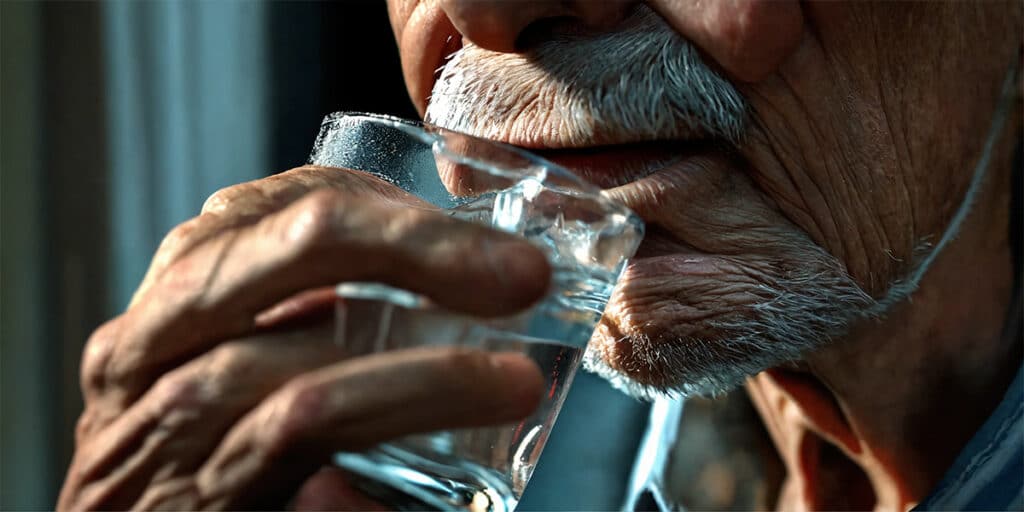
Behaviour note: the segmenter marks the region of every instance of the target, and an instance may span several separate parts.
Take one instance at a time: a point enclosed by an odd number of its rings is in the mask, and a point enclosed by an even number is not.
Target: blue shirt
[[[683,510],[685,504],[674,503],[664,487],[667,467],[667,455],[676,442],[684,404],[682,400],[660,399],[649,406],[628,398],[597,377],[580,372],[531,483],[517,510],[598,510],[661,511]],[[938,485],[913,511],[949,510],[1024,510],[1024,369],[1022,365],[998,406],[961,451]],[[1007,339],[1020,344],[1020,323],[1017,319]]]
[[[1024,510],[1024,366],[1019,371],[999,406],[968,443],[933,492],[913,510],[917,511],[940,510]]]
[[[965,446],[935,489],[913,511],[954,510],[984,510],[989,511],[1024,510],[1024,367],[1022,367],[996,409]],[[678,425],[683,408],[682,400],[661,400],[653,403],[648,431],[643,439],[622,509],[631,511],[652,510],[665,512],[685,509],[683,504],[673,503],[663,488],[666,465],[664,455],[676,441],[676,429],[671,425]]]

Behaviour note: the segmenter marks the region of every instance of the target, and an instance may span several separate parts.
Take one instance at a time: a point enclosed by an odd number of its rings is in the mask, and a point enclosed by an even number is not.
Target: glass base
[[[440,458],[434,453],[431,460],[405,449],[385,444],[362,453],[339,453],[334,455],[334,461],[337,466],[355,475],[353,484],[372,498],[376,499],[399,511],[417,511],[428,510],[469,512],[513,512],[519,500],[509,483],[499,472],[471,462],[450,457]]]

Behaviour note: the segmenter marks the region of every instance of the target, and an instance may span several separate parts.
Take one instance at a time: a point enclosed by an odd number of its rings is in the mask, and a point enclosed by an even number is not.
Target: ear
[[[772,382],[781,393],[800,409],[811,428],[851,456],[860,453],[861,447],[857,437],[836,400],[826,386],[810,374],[780,369],[771,369],[764,372],[764,377]]]
[[[832,394],[822,383],[809,374],[772,368],[748,380],[747,389],[753,402],[760,413],[786,465],[788,476],[779,498],[778,509],[869,510],[875,508],[877,496],[865,469],[856,461],[863,448]]]

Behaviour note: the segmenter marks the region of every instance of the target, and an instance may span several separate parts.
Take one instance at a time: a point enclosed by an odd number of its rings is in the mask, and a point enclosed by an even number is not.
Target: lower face
[[[617,124],[573,128],[545,113],[564,112],[562,89],[556,80],[525,67],[523,73],[536,73],[535,80],[505,81],[496,89],[493,83],[510,70],[507,60],[519,58],[467,47],[450,61],[435,90],[427,119],[452,129],[524,146],[602,187],[609,196],[625,204],[643,218],[647,227],[644,242],[623,273],[583,359],[585,366],[633,395],[647,398],[666,392],[691,394],[722,391],[741,383],[746,376],[793,359],[839,335],[856,317],[872,309],[874,301],[846,274],[844,266],[810,239],[778,209],[774,200],[754,183],[752,168],[735,146],[720,138],[687,138],[699,130],[687,129],[678,140],[637,140],[636,132]],[[550,83],[551,94],[537,81]]]
[[[673,159],[649,158],[655,168],[637,181],[606,189],[608,194],[625,203],[645,219],[648,231],[638,253],[627,266],[590,344],[584,365],[629,393],[646,399],[662,393],[703,394],[724,391],[741,383],[745,377],[792,360],[842,334],[856,319],[873,313],[876,303],[848,276],[843,265],[782,215],[769,197],[753,185],[748,164],[731,149],[670,142],[666,149],[675,153]],[[617,149],[594,155],[590,164],[612,170],[642,165],[644,158],[621,159]],[[555,155],[554,160],[570,167],[581,164]]]
[[[889,241],[897,254],[859,239],[859,251],[870,256],[858,260],[842,250],[872,218],[908,218],[875,214],[915,206],[889,201],[900,190],[868,183],[869,188],[886,191],[875,195],[842,191],[863,177],[842,174],[857,167],[840,158],[848,148],[835,148],[815,139],[799,140],[801,133],[841,126],[835,136],[854,148],[871,146],[873,155],[887,146],[870,129],[858,134],[859,123],[837,124],[824,115],[861,119],[827,106],[808,112],[773,112],[800,98],[770,97],[781,81],[769,78],[767,87],[746,86],[745,97],[763,100],[756,117],[757,135],[732,140],[682,114],[677,129],[638,127],[636,123],[608,123],[606,114],[592,104],[575,108],[590,71],[598,76],[593,83],[630,74],[630,62],[594,61],[605,52],[571,47],[574,42],[558,41],[548,51],[578,54],[562,62],[547,60],[539,51],[529,55],[497,54],[468,46],[444,63],[432,96],[427,118],[445,127],[526,147],[600,185],[646,220],[648,235],[624,273],[592,339],[585,360],[586,366],[632,394],[648,397],[665,392],[690,394],[722,391],[741,383],[746,376],[789,362],[843,334],[860,319],[881,312],[872,295],[883,296],[889,283],[908,269],[892,262],[912,261],[914,254],[903,251],[916,241],[909,236]],[[625,51],[648,33],[643,21],[619,51]],[[786,131],[797,132],[790,147],[776,140]],[[827,98],[829,81],[816,79],[822,94],[811,97]],[[652,68],[648,64],[635,72],[640,85]],[[655,87],[644,98],[656,103],[663,88]],[[794,158],[792,154],[811,151],[810,160]],[[823,234],[823,225],[833,225],[832,232]],[[627,86],[623,98],[635,92]],[[820,71],[827,66],[806,66]]]

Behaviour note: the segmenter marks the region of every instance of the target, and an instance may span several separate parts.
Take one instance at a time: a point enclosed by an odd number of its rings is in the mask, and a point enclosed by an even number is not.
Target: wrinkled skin
[[[608,365],[637,381],[664,386],[667,368],[648,362],[682,344],[729,339],[712,320],[747,314],[761,285],[772,286],[778,276],[808,266],[808,246],[824,248],[884,312],[882,319],[851,322],[844,337],[751,381],[751,392],[790,472],[780,508],[909,507],[926,495],[959,450],[999,400],[1020,360],[1019,345],[999,338],[1011,299],[1007,189],[1013,147],[1020,135],[1019,103],[997,140],[987,180],[958,239],[939,255],[909,304],[892,292],[942,235],[963,199],[1000,97],[1001,86],[1009,68],[1020,61],[1020,6],[1007,4],[941,4],[655,0],[644,2],[697,47],[738,89],[751,107],[746,137],[734,148],[742,157],[739,163],[701,159],[671,175],[664,172],[618,196],[674,240],[662,243],[655,255],[685,256],[626,276],[592,345]],[[491,51],[472,51],[480,66],[501,61],[489,69],[500,90],[534,91],[548,79],[542,70],[529,71],[530,45],[559,30],[614,31],[627,14],[632,2],[392,1],[389,6],[410,94],[421,111],[426,111],[438,68],[462,42]],[[564,98],[541,93],[517,111],[474,110],[491,137],[540,149],[584,147],[557,117]],[[847,462],[831,464],[817,460],[820,442],[836,446]],[[837,481],[871,482],[844,490],[818,485],[832,471]],[[610,137],[605,129],[596,145],[634,141],[626,131]],[[516,75],[502,76],[501,70],[515,67]]]
[[[325,320],[333,309],[333,288],[323,286],[342,280],[379,280],[426,293],[445,306],[476,315],[492,315],[525,307],[545,290],[549,270],[542,254],[527,243],[424,209],[405,193],[366,175],[310,166],[222,190],[206,201],[203,214],[173,230],[164,241],[129,310],[98,329],[87,343],[81,378],[86,404],[76,432],[76,451],[58,506],[62,509],[226,509],[283,508],[289,501],[300,507],[336,507],[337,499],[358,510],[376,506],[347,487],[339,471],[322,468],[333,451],[358,449],[411,432],[507,422],[526,416],[538,402],[543,381],[534,363],[521,355],[456,349],[399,351],[353,359],[333,344],[333,326]]]
[[[317,314],[325,286],[344,279],[377,279],[424,292],[445,305],[474,314],[503,314],[525,306],[540,295],[549,276],[539,253],[486,231],[401,207],[410,199],[348,172],[305,168],[222,191],[208,202],[203,214],[168,234],[131,308],[94,333],[84,354],[82,383],[87,406],[78,427],[76,453],[61,496],[60,508],[239,508],[295,506],[366,509],[375,506],[345,487],[343,474],[319,469],[332,449],[359,447],[414,431],[507,421],[529,414],[540,390],[535,366],[517,357],[466,352],[407,352],[350,360],[329,346],[326,326]],[[638,333],[665,344],[697,334],[713,343],[724,338],[708,319],[743,318],[760,285],[771,285],[781,274],[816,263],[815,250],[832,256],[868,296],[880,301],[913,268],[923,244],[941,235],[966,190],[1008,66],[1020,58],[1020,7],[1001,4],[949,4],[651,0],[648,4],[740,90],[751,109],[747,134],[731,153],[706,155],[648,185],[621,189],[618,196],[661,230],[661,240],[642,249],[641,255],[688,257],[628,274],[593,345],[609,365],[634,380],[659,385],[669,371],[639,362],[636,345],[616,342],[622,333]],[[998,341],[1010,293],[1006,181],[1021,119],[1017,108],[994,154],[992,170],[960,237],[939,257],[910,303],[899,303],[881,319],[850,324],[849,334],[791,364],[756,376],[748,387],[790,472],[779,506],[786,509],[855,506],[902,510],[922,498],[992,408],[1020,358],[1019,347]],[[466,41],[493,52],[517,52],[517,38],[538,20],[557,16],[599,30],[614,30],[633,2],[389,1],[389,9],[411,98],[423,113],[443,57]],[[496,138],[521,143],[538,131],[550,137],[544,147],[559,147],[557,130],[544,129],[556,105],[538,102],[517,115],[531,122]],[[816,485],[828,472],[841,481],[868,481],[864,497]],[[835,445],[850,463],[830,465],[813,459],[820,442]],[[496,267],[458,265],[488,247],[505,256]]]

